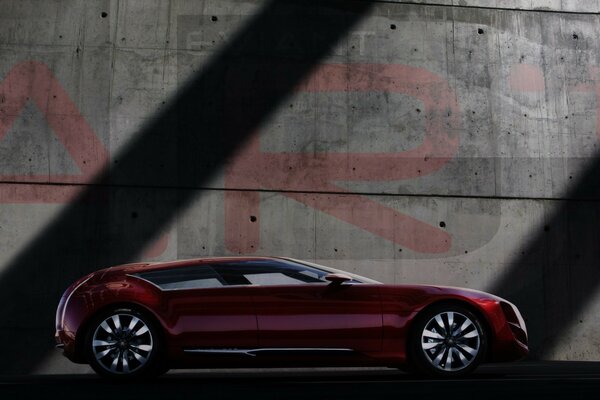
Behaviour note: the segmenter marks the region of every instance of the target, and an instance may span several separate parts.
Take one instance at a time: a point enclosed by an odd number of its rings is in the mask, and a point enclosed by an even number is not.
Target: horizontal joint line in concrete
[[[110,42],[100,45],[83,44],[73,43],[66,43],[62,44],[52,43],[36,43],[20,42],[12,43],[8,42],[0,43],[0,49],[4,48],[23,47],[25,46],[30,47],[34,46],[41,48],[78,48],[82,51],[89,49],[102,49],[104,48],[109,49],[113,47]]]
[[[579,198],[579,197],[568,198],[564,197],[542,197],[520,196],[476,195],[442,194],[420,193],[399,193],[348,191],[328,191],[306,190],[268,189],[244,188],[202,187],[189,186],[157,185],[112,184],[86,183],[45,182],[10,181],[0,181],[0,191],[3,185],[57,186],[74,187],[85,187],[137,189],[177,190],[186,191],[194,190],[199,191],[248,192],[254,192],[276,194],[284,194],[288,193],[295,194],[337,195],[350,196],[356,195],[361,196],[409,197],[426,198],[474,199],[495,200],[519,200],[542,201],[561,201],[584,202],[600,202],[600,197]]]
[[[432,3],[416,3],[408,1],[380,0],[356,0],[359,1],[364,1],[374,3],[397,4],[430,7],[462,8],[467,9],[493,10],[506,11],[536,12],[543,13],[569,14],[590,15],[600,15],[600,12],[588,11],[590,12],[582,11],[556,10],[548,9],[526,8],[495,7],[489,6],[464,5],[454,4]]]

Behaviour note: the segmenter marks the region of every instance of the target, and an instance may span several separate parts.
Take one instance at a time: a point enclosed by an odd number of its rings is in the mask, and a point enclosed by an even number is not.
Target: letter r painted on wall
[[[260,195],[256,189],[285,190],[281,194],[368,232],[420,253],[445,253],[451,248],[451,237],[446,231],[360,195],[331,196],[331,192],[343,194],[348,192],[333,183],[343,181],[398,181],[418,178],[433,173],[441,168],[456,155],[459,146],[460,114],[455,94],[445,79],[422,68],[393,64],[327,64],[319,67],[296,90],[307,92],[383,92],[404,94],[420,100],[424,106],[424,140],[415,148],[401,152],[380,153],[370,152],[361,153],[327,152],[308,153],[286,152],[261,152],[259,134],[255,134],[226,168],[225,187],[229,189],[225,194],[225,245],[230,252],[243,254],[255,252],[259,247],[260,236],[259,221],[249,217],[259,215]],[[232,94],[238,94],[242,89],[232,89]],[[231,84],[233,88],[236,76],[232,76]]]

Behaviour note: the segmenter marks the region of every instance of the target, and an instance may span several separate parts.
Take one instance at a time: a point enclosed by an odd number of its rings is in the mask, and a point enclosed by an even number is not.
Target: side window
[[[312,283],[325,283],[324,277],[326,272],[306,266],[294,264],[272,262],[254,261],[248,261],[244,262],[214,264],[213,267],[218,274],[223,278],[227,285],[259,285],[263,286],[276,285],[311,284]]]
[[[210,266],[206,265],[193,266],[154,271],[142,272],[133,275],[146,280],[156,285],[164,290],[191,289],[210,288],[220,287],[224,286],[224,281]]]
[[[284,272],[279,271],[277,272],[247,274],[245,275],[248,280],[254,285],[280,285],[299,284],[308,283],[295,277],[290,276],[285,274]]]

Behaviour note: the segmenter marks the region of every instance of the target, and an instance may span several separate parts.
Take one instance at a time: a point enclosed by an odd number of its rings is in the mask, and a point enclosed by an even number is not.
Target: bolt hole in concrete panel
[[[257,217],[253,215],[251,216],[249,217],[251,218],[249,218],[251,222],[255,222],[257,221]]]
[[[478,28],[477,33],[480,35],[484,34],[484,30],[482,28]]]
[[[102,18],[106,18],[108,14],[106,12],[102,12],[101,15]]]

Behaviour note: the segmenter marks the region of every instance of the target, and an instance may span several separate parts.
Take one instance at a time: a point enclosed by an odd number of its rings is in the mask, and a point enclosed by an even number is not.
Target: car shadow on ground
[[[467,378],[437,380],[424,377],[419,377],[393,369],[373,368],[312,369],[242,370],[175,370],[159,378],[134,381],[113,381],[104,379],[92,374],[70,375],[43,375],[0,378],[0,394],[4,396],[38,396],[68,398],[142,398],[146,399],[185,398],[210,398],[227,399],[231,398],[290,399],[325,398],[364,399],[413,396],[433,399],[472,396],[485,396],[486,400],[519,394],[519,398],[562,397],[588,397],[596,394],[600,389],[600,363],[590,362],[524,362],[484,365]]]

